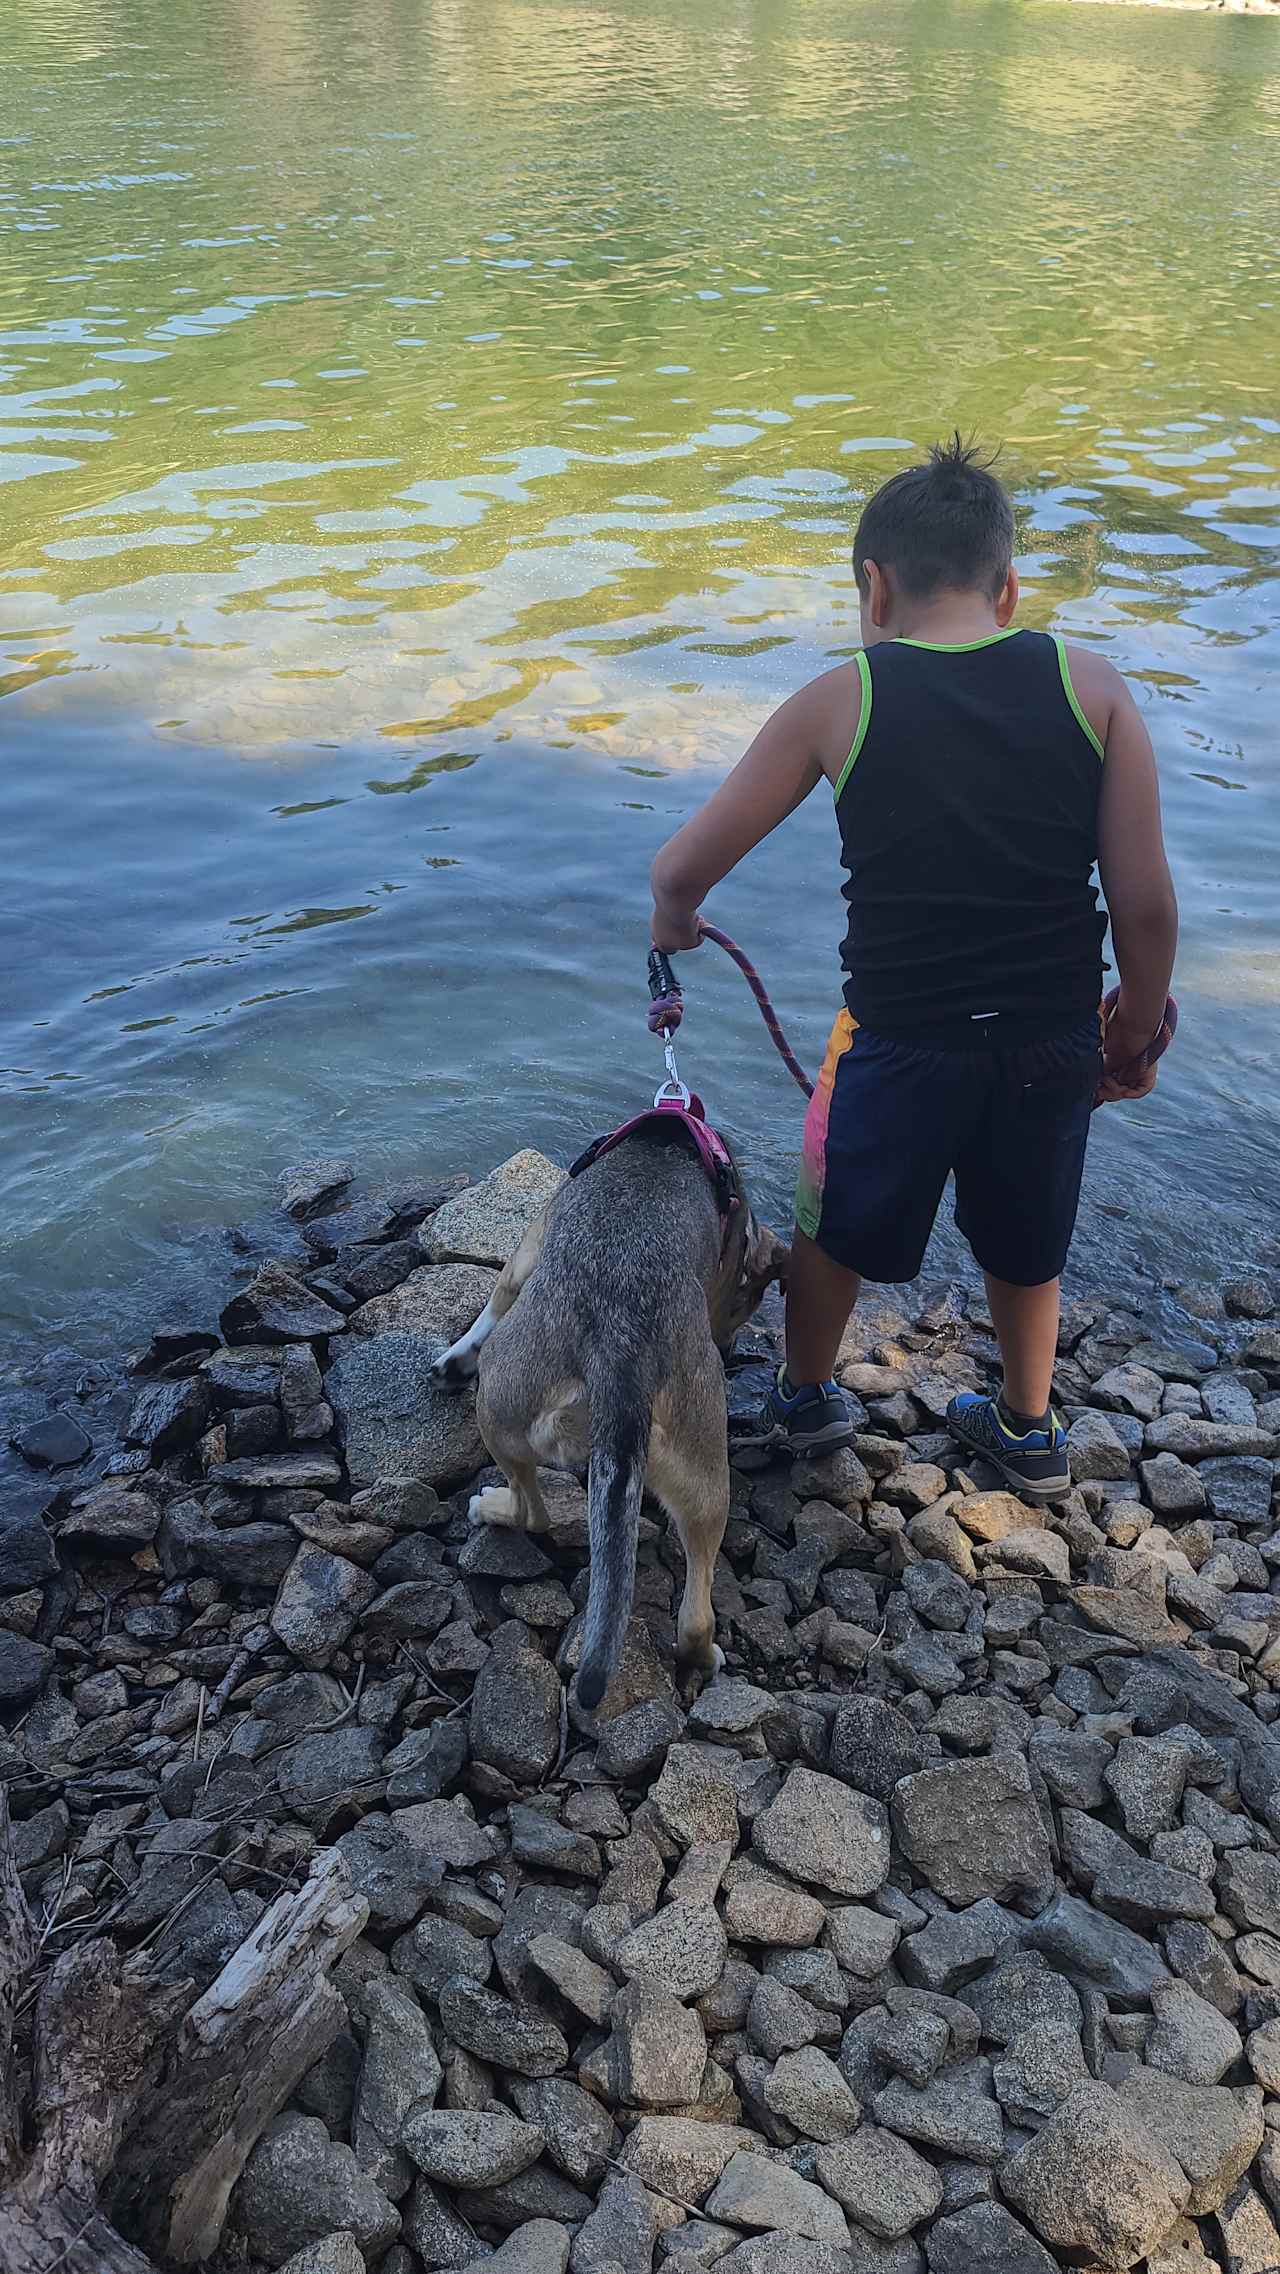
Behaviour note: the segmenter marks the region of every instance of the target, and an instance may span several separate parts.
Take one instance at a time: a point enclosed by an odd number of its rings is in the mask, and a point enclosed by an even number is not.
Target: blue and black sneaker
[[[1043,1424],[1018,1432],[1004,1416],[999,1399],[965,1391],[952,1399],[946,1408],[946,1424],[957,1439],[991,1463],[1019,1495],[1035,1501],[1060,1499],[1070,1492],[1072,1482],[1068,1460],[1066,1432],[1057,1413],[1050,1407]]]
[[[735,1443],[758,1450],[805,1455],[824,1455],[853,1444],[855,1432],[846,1399],[834,1380],[793,1388],[782,1366],[756,1420]]]

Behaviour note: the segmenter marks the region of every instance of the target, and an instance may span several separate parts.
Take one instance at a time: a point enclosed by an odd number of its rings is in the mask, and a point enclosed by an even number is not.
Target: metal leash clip
[[[668,1078],[655,1093],[654,1106],[675,1105],[687,1110],[691,1103],[691,1093],[680,1078],[675,1055],[674,1043],[670,1033],[666,1033],[663,1038],[665,1063]]]

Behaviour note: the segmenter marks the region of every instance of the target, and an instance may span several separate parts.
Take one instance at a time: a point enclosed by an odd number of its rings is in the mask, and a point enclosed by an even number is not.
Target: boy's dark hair
[[[984,591],[997,598],[1012,565],[1014,522],[1009,497],[991,469],[995,456],[984,456],[975,443],[965,443],[957,430],[948,442],[932,446],[927,463],[896,474],[874,493],[863,510],[856,533],[853,563],[860,590],[867,591],[865,564],[869,559],[892,571],[904,594],[922,600],[943,589]]]

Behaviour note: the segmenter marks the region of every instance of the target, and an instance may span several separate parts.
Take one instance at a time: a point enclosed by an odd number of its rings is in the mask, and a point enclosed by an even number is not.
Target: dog
[[[789,1250],[747,1205],[739,1169],[726,1147],[721,1195],[692,1142],[652,1114],[614,1139],[566,1182],[512,1255],[476,1324],[435,1364],[435,1380],[454,1388],[478,1375],[477,1419],[485,1444],[508,1483],[476,1494],[469,1505],[473,1521],[543,1532],[549,1521],[538,1483],[538,1466],[588,1471],[590,1579],[577,1684],[577,1700],[589,1711],[600,1703],[621,1654],[633,1600],[640,1508],[646,1484],[676,1524],[687,1564],[677,1635],[677,1678],[686,1697],[724,1662],[713,1635],[712,1576],[728,1518],[730,1493],[723,1353],[756,1309],[768,1285],[784,1275]]]

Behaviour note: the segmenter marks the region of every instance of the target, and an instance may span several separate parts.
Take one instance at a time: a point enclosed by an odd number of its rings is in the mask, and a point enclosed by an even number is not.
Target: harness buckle
[[[691,1094],[680,1078],[677,1065],[673,1040],[670,1033],[665,1033],[663,1040],[663,1054],[668,1077],[655,1093],[654,1108],[675,1105],[687,1110],[691,1102]]]

